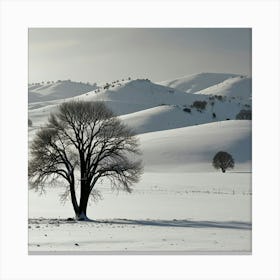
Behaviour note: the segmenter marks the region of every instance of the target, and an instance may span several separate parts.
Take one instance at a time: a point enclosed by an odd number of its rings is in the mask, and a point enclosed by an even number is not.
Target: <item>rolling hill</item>
[[[176,89],[182,91],[189,93],[195,93],[199,91],[220,83],[230,78],[238,76],[239,75],[227,73],[197,73],[199,74],[195,74],[170,80],[164,81],[157,83],[159,84]]]
[[[250,101],[243,102],[229,98],[220,99],[204,94],[190,94],[164,86],[155,84],[147,80],[134,80],[132,81],[126,81],[121,84],[109,87],[108,89],[101,89],[89,92],[67,99],[68,100],[99,101],[103,101],[117,115],[121,116],[126,123],[134,128],[138,134],[152,131],[169,129],[231,119],[235,119],[236,115],[240,110],[245,108],[243,103],[247,103],[249,107]],[[43,124],[47,119],[50,112],[54,112],[59,104],[65,100],[62,99],[50,101],[30,104],[29,116],[35,125]],[[193,103],[196,101],[202,101],[206,104],[205,109],[194,108]]]
[[[67,100],[102,101],[129,126],[139,135],[148,167],[150,162],[154,166],[153,160],[157,157],[153,153],[163,154],[158,149],[164,150],[170,159],[178,158],[182,155],[190,162],[195,165],[199,161],[209,163],[210,156],[212,157],[215,149],[224,148],[235,153],[237,158],[245,154],[244,148],[247,152],[247,160],[249,160],[250,142],[249,138],[251,129],[251,121],[235,121],[236,115],[243,109],[251,109],[250,95],[247,94],[250,83],[250,78],[237,76],[233,78],[227,78],[229,74],[217,75],[226,80],[201,91],[197,93],[188,93],[165,86],[153,83],[149,80],[145,79],[129,80],[108,84],[104,87],[68,98]],[[50,113],[56,111],[59,104],[66,99],[59,99],[31,104],[29,108],[29,117],[33,123],[33,127],[29,129],[30,142],[37,128],[45,123]],[[65,83],[45,87],[46,96],[50,97],[51,89],[60,88],[66,88]],[[194,105],[194,101],[205,102],[205,108],[198,108]],[[196,76],[198,82],[198,77],[207,77],[206,72]],[[180,161],[173,165],[179,164],[182,168],[187,164]],[[161,169],[164,158],[160,158],[158,162]],[[42,87],[35,87],[33,91],[43,91]],[[242,103],[237,97],[239,93],[243,98]],[[246,130],[246,141],[240,140],[244,135]],[[212,141],[209,145],[201,140]],[[212,83],[215,77],[217,82],[217,77],[214,73]],[[203,153],[208,149],[207,156]],[[74,84],[67,82],[70,87]],[[215,96],[220,92],[221,97]],[[158,143],[154,147],[152,143]],[[185,155],[186,150],[190,151]],[[206,82],[201,87],[205,86]]]
[[[244,76],[237,76],[239,77],[230,78],[220,83],[207,88],[197,92],[197,94],[214,95],[218,95],[227,97],[243,99],[248,100],[250,100],[252,95],[252,79],[248,77]]]
[[[94,90],[98,87],[96,85],[92,85],[80,82],[75,82],[68,80],[63,81],[59,81],[52,83],[37,84],[33,85],[29,85],[28,90],[28,102],[31,103],[38,102],[55,100],[60,99],[69,98]]]
[[[143,156],[145,171],[154,172],[205,172],[214,171],[211,163],[214,156],[219,150],[224,150],[231,153],[236,163],[236,170],[251,171],[251,121],[242,120],[242,121],[233,120],[231,121],[226,121],[174,129],[143,134],[139,136],[141,145],[143,152]]]

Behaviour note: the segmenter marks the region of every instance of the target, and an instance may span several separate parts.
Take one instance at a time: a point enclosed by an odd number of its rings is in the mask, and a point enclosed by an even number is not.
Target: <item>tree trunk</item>
[[[222,167],[222,171],[224,174],[226,170],[223,168]]]
[[[87,208],[89,196],[90,193],[89,192],[85,185],[81,186],[80,204],[79,206],[78,213],[76,213],[76,219],[80,221],[84,221],[89,220],[87,216]]]
[[[76,216],[78,212],[79,211],[79,207],[77,202],[75,190],[74,184],[70,184],[70,188],[71,200]]]
[[[78,213],[76,213],[76,219],[80,221],[84,221],[89,220],[87,217],[86,213],[89,196],[90,192],[89,193],[89,188],[87,180],[87,173],[85,160],[84,156],[85,156],[83,152],[81,150],[80,152],[80,176],[81,180],[80,187],[80,201]]]

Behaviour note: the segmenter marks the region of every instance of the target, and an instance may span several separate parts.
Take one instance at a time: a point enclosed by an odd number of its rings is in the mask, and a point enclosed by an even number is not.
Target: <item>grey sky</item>
[[[156,82],[201,72],[216,72],[237,73],[251,75],[251,29],[212,29],[208,28],[202,29],[189,28],[175,29],[160,29],[82,28],[69,28],[65,29],[59,28],[31,28],[29,32],[29,82],[36,82],[50,80],[69,79],[76,81],[85,81],[102,83],[129,77],[136,78],[148,78]]]

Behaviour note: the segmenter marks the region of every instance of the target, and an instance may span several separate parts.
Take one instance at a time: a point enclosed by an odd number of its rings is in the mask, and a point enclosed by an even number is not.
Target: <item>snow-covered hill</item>
[[[77,100],[94,101],[104,101],[117,115],[121,115],[151,108],[162,105],[184,105],[189,104],[198,99],[206,100],[209,97],[190,94],[164,86],[153,83],[150,80],[142,79],[129,81],[119,86],[111,87],[108,89],[99,91],[99,93],[92,92],[75,97]]]
[[[251,121],[242,120],[242,121],[233,120],[188,127],[143,134],[139,136],[143,153],[145,171],[154,172],[199,172],[214,171],[211,163],[214,156],[217,152],[222,150],[229,152],[235,160],[236,166],[235,170],[251,171],[251,151],[252,147],[251,142]]]
[[[129,114],[120,116],[120,118],[138,134],[156,131],[168,130],[171,129],[215,122],[219,121],[232,120],[236,119],[236,115],[243,109],[247,109],[241,103],[235,102],[221,101],[217,100],[213,101],[208,101],[205,110],[198,110],[190,106],[168,105],[159,106]]]
[[[227,96],[225,97],[237,98],[245,100],[250,100],[252,95],[252,80],[250,77],[242,76],[236,76],[238,77],[230,78],[220,83],[207,88],[197,92],[197,94],[214,95]]]
[[[244,99],[243,102],[233,96],[226,96],[221,97],[205,94],[195,94],[187,93],[161,85],[155,84],[145,79],[128,80],[117,83],[113,83],[109,84],[105,87],[67,99],[68,100],[99,101],[103,101],[110,108],[129,126],[143,139],[147,137],[156,137],[156,140],[149,140],[147,146],[144,140],[143,149],[149,149],[157,151],[157,147],[150,144],[153,142],[158,143],[158,148],[167,151],[172,152],[172,145],[176,146],[179,150],[175,152],[174,157],[179,157],[184,154],[187,147],[192,147],[192,153],[195,158],[186,155],[190,162],[194,162],[193,158],[201,159],[199,149],[205,150],[207,146],[204,142],[203,147],[199,148],[199,143],[196,139],[210,140],[213,134],[218,136],[212,139],[212,143],[216,145],[217,149],[226,149],[235,152],[228,146],[224,146],[222,142],[226,143],[225,139],[236,139],[242,136],[244,131],[244,124],[247,128],[246,133],[247,140],[243,143],[241,140],[233,147],[237,148],[240,144],[240,155],[246,154],[243,149],[250,151],[249,143],[250,129],[251,121],[228,121],[236,119],[236,115],[243,109],[251,110],[250,98]],[[60,103],[64,101],[64,99],[49,101],[53,104],[44,106],[34,109],[29,109],[29,117],[33,123],[33,127],[29,128],[31,141],[36,128],[44,124],[51,113],[56,111]],[[228,79],[217,85],[216,87],[224,90],[225,95],[227,90],[238,89],[238,85],[244,85],[246,89],[250,79],[238,77]],[[205,108],[199,108],[194,105],[196,101],[204,104]],[[209,155],[213,156],[214,149],[208,149]],[[165,139],[166,143],[162,143],[160,139]],[[177,163],[182,167],[185,163]],[[146,154],[153,155],[152,151]],[[198,148],[193,147],[198,144]]]
[[[198,73],[200,74],[195,74],[171,80],[164,81],[157,83],[166,86],[171,87],[175,89],[189,93],[194,93],[201,90],[205,89],[209,87],[220,83],[230,78],[238,76],[239,75],[227,73]]]
[[[28,102],[30,103],[37,102],[54,100],[68,98],[73,97],[94,90],[98,87],[95,85],[86,84],[81,82],[75,82],[68,80],[63,81],[58,81],[53,83],[49,82],[48,83],[31,85],[28,88]]]
[[[193,94],[187,93],[174,89],[153,83],[148,80],[135,80],[123,82],[105,89],[100,89],[85,93],[66,100],[100,101],[105,102],[108,107],[113,110],[116,115],[135,114],[124,118],[127,120],[131,118],[131,122],[134,123],[136,119],[141,120],[138,124],[146,122],[156,117],[158,120],[157,124],[164,129],[176,128],[189,125],[200,124],[219,120],[234,119],[237,113],[244,108],[245,102],[250,108],[250,100],[235,100],[231,98],[225,98],[221,100],[204,94]],[[29,116],[32,120],[34,124],[41,124],[45,122],[50,112],[54,112],[59,104],[65,100],[63,99],[44,102],[29,104]],[[202,110],[192,108],[194,101],[202,101],[206,102],[206,108]],[[169,119],[164,124],[160,118],[164,116]],[[191,113],[181,112],[184,108],[191,110]],[[151,109],[150,111],[140,112],[140,111]],[[139,132],[146,132],[151,130],[144,131],[140,129]]]

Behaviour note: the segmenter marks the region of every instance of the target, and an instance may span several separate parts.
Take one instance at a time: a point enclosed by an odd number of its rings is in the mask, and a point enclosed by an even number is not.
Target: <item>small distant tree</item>
[[[70,195],[74,211],[78,220],[88,220],[86,211],[87,209],[89,197],[98,198],[99,194],[94,188],[98,182],[107,177],[113,189],[123,190],[131,193],[131,185],[139,181],[142,170],[141,161],[136,159],[136,155],[140,154],[138,142],[132,130],[125,125],[101,102],[91,102],[73,101],[60,104],[57,113],[51,115],[46,125],[38,131],[31,145],[31,157],[29,162],[28,173],[30,188],[44,190],[45,187],[49,187],[51,182],[58,179],[62,179],[61,183],[65,182],[65,193],[62,197],[63,199]],[[76,191],[78,192],[80,201],[78,203]]]
[[[32,127],[32,120],[30,119],[28,119],[28,126],[31,127]]]
[[[231,154],[228,153],[223,151],[219,151],[214,157],[212,163],[214,168],[219,169],[221,169],[223,173],[225,173],[227,169],[233,169],[234,167],[234,160]]]

